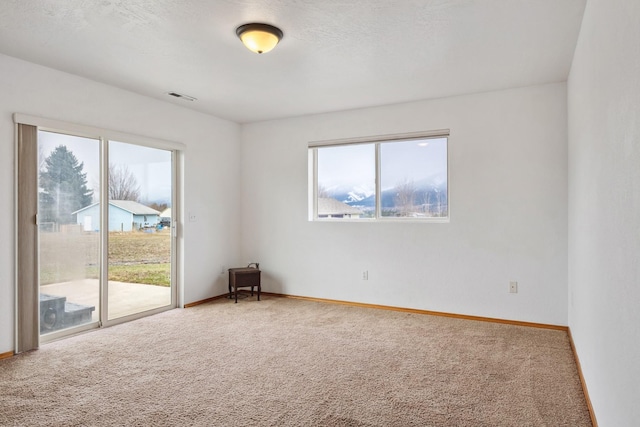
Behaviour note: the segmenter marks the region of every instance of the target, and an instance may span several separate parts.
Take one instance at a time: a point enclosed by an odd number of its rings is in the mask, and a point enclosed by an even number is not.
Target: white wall
[[[640,134],[640,2],[628,0],[588,0],[568,85],[569,130],[569,323],[599,426],[625,426],[638,425],[640,416]]]
[[[236,265],[239,258],[239,245],[237,241],[239,226],[238,210],[239,206],[239,125],[145,97],[5,56],[0,56],[0,173],[0,243],[0,354],[14,349],[14,199],[14,163],[15,147],[12,114],[16,112],[182,143],[186,145],[184,164],[184,211],[197,213],[198,221],[184,223],[184,303],[193,302],[226,292],[226,278],[220,274],[220,265]]]
[[[259,261],[264,272],[264,290],[273,292],[561,325],[567,325],[567,142],[566,85],[559,83],[497,92],[250,124],[242,127],[242,262]],[[347,223],[307,222],[307,145],[309,141],[439,129],[450,128],[450,224],[408,223]],[[519,281],[519,294],[508,294],[508,285],[511,280]],[[361,270],[369,270],[369,281],[360,280]]]

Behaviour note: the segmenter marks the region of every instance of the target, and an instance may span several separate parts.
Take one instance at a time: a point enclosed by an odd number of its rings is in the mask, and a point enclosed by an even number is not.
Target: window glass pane
[[[448,217],[447,180],[447,138],[433,138],[381,143],[380,148],[381,175],[380,180],[381,188],[381,216],[386,217],[407,217],[411,218],[432,217]]]
[[[375,194],[375,144],[362,144],[317,148],[318,204],[318,218],[370,218],[375,216],[376,199]]]
[[[172,152],[165,150],[114,141],[109,141],[109,202],[108,311],[107,316],[110,320],[165,306],[171,305],[171,254],[172,162]]]
[[[99,167],[100,140],[38,130],[39,184],[38,227],[39,233],[39,263],[40,293],[39,297],[40,315],[40,331],[42,335],[98,321],[100,317],[99,290],[99,250],[100,238]]]

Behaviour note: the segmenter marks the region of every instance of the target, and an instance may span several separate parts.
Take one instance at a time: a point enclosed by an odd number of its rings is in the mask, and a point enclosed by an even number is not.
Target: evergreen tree
[[[44,167],[40,174],[40,207],[39,211],[42,222],[54,222],[58,224],[74,223],[72,212],[91,204],[93,191],[87,188],[86,174],[83,170],[84,164],[79,163],[73,152],[68,150],[66,146],[60,145],[54,149],[44,162]]]

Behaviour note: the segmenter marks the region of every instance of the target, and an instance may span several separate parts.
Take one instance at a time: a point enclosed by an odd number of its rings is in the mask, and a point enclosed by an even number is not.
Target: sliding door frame
[[[178,188],[179,183],[178,168],[180,150],[161,147],[151,144],[141,144],[127,136],[123,139],[109,138],[101,138],[101,163],[103,158],[109,159],[109,142],[111,141],[143,146],[156,149],[171,151],[172,185],[171,193],[172,203],[171,236],[171,301],[170,306],[163,306],[120,317],[109,319],[109,303],[108,299],[109,291],[108,268],[109,263],[108,248],[109,233],[105,233],[105,238],[101,240],[101,270],[100,274],[102,287],[101,298],[101,319],[101,326],[111,326],[162,312],[179,306],[178,295],[178,273],[179,259],[177,255],[179,246],[178,237],[178,221],[174,221],[173,215],[176,214],[176,218],[180,218],[178,207],[180,205]],[[101,168],[101,194],[102,200],[108,200],[108,178],[106,168]],[[101,229],[108,230],[109,226],[108,215],[108,203],[101,203]]]
[[[181,185],[182,181],[180,164],[182,163],[185,148],[183,144],[98,128],[16,113],[13,117],[16,129],[16,168],[15,181],[16,231],[15,235],[16,257],[15,279],[16,301],[15,353],[18,353],[38,348],[40,343],[55,340],[65,336],[100,327],[113,325],[154,314],[181,306],[182,282],[183,249],[182,234],[179,228],[183,223]],[[25,165],[29,166],[22,157],[25,143],[31,144],[37,155],[37,134],[39,130],[95,139],[100,141],[100,228],[101,232],[100,247],[100,288],[99,297],[100,313],[98,321],[65,330],[57,331],[41,336],[39,332],[39,269],[36,213],[38,200],[37,187],[37,159],[32,167],[23,170]],[[171,152],[172,197],[171,244],[171,301],[169,305],[109,320],[108,315],[108,169],[105,165],[108,160],[109,141],[122,141],[127,143]],[[35,141],[27,134],[28,141],[23,141],[22,131],[30,127],[21,125],[35,126]],[[22,200],[24,188],[35,187],[35,197],[31,190],[26,197],[33,200],[26,204]],[[32,180],[25,180],[24,173],[36,173],[35,185]],[[29,256],[31,249],[35,255]],[[34,156],[32,152],[24,155]],[[36,237],[30,238],[34,231]]]

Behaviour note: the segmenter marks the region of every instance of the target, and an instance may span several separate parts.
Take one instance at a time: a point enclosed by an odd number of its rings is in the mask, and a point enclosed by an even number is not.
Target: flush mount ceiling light
[[[236,29],[236,34],[247,48],[252,51],[259,54],[271,51],[283,37],[283,32],[278,28],[267,24],[257,23],[250,23],[241,26]]]

